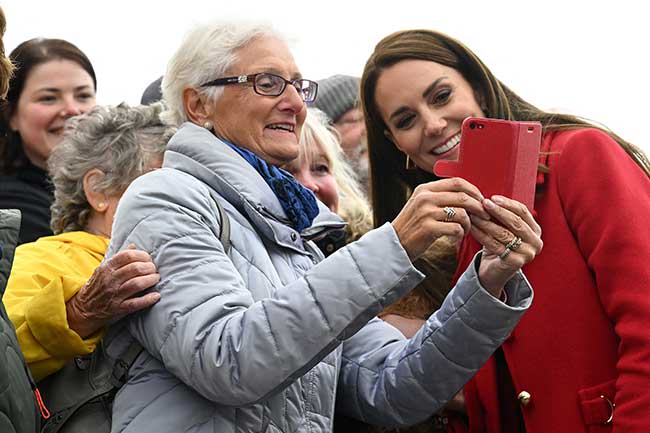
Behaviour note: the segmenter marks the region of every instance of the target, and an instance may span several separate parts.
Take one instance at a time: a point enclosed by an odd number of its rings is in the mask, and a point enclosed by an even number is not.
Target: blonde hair
[[[337,185],[339,196],[339,203],[338,214],[348,223],[347,232],[347,242],[356,240],[372,228],[372,220],[370,206],[361,190],[355,174],[349,164],[345,161],[338,134],[328,124],[326,115],[318,109],[310,108],[301,132],[300,145],[299,163],[313,160],[319,148],[324,154],[330,165],[330,169]]]

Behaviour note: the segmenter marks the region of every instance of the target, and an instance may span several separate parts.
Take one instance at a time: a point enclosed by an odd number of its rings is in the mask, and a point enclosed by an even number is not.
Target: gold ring
[[[446,215],[445,220],[445,222],[449,222],[452,220],[456,213],[455,209],[451,207],[444,207],[443,210],[444,211]]]
[[[509,255],[511,252],[511,250],[507,245],[505,249],[499,256],[499,257],[501,260],[505,260]]]
[[[517,249],[522,243],[522,239],[518,236],[516,237],[506,245],[506,248],[511,250],[513,251]]]

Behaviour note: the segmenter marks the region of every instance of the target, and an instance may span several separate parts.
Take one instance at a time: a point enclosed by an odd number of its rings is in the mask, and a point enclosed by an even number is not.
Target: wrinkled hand
[[[489,292],[498,297],[507,281],[511,279],[519,269],[534,259],[542,251],[541,229],[528,210],[522,203],[500,196],[493,196],[492,200],[486,199],[483,203],[487,212],[492,216],[491,220],[487,220],[474,215],[470,216],[472,224],[471,232],[477,241],[483,245],[483,251],[479,268],[479,279],[481,283]],[[520,243],[514,241],[517,237],[521,239]],[[506,247],[510,252],[506,253]]]
[[[156,292],[145,294],[141,296],[136,295],[158,283],[160,278],[149,254],[144,251],[138,250],[131,244],[127,249],[118,253],[102,264],[96,269],[84,287],[67,302],[66,307],[69,327],[84,339],[104,326],[110,321],[151,306],[160,300],[160,294]]]
[[[468,213],[478,215],[485,219],[489,219],[489,215],[484,209],[482,204],[483,196],[475,186],[461,178],[451,178],[418,185],[400,213],[392,223],[400,242],[413,262],[420,257],[436,239],[444,235],[450,237],[452,241],[461,240],[470,230],[471,224]],[[443,208],[448,207],[453,209],[455,213],[450,220]]]

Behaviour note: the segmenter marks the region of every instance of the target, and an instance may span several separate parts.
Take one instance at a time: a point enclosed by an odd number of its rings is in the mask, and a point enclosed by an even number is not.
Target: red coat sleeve
[[[650,179],[616,142],[599,130],[585,129],[571,133],[558,161],[557,172],[559,193],[567,219],[582,253],[595,278],[598,295],[606,313],[610,318],[619,340],[613,433],[649,432],[650,425]]]

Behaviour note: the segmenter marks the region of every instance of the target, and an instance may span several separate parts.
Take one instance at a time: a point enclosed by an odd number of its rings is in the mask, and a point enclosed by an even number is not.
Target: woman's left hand
[[[483,245],[483,250],[478,274],[480,282],[492,295],[499,297],[504,286],[514,275],[522,267],[533,260],[542,251],[541,229],[525,205],[517,201],[501,196],[493,196],[491,200],[486,198],[483,202],[484,207],[493,219],[489,221],[474,215],[470,216],[472,224],[471,232],[477,241]]]

